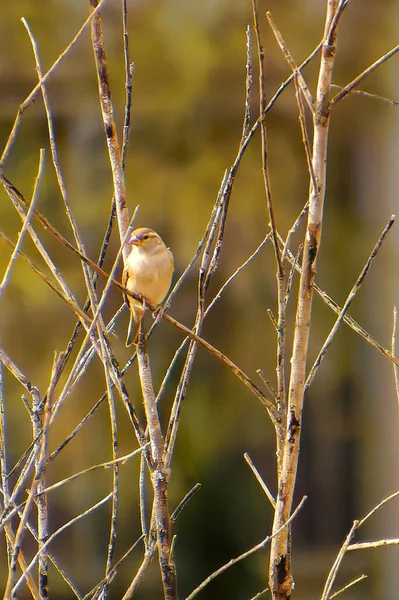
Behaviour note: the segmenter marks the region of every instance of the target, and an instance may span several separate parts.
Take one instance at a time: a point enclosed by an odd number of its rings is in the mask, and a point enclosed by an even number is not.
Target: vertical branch
[[[110,574],[112,567],[112,562],[115,548],[117,532],[117,520],[119,501],[119,467],[117,463],[113,464],[112,483],[112,501],[110,530],[105,573],[106,578]],[[104,368],[107,387],[107,394],[109,409],[111,436],[112,458],[113,462],[117,459],[118,453],[117,424],[114,399],[113,395],[111,378],[106,368],[105,370]],[[105,587],[105,597],[107,596],[108,588],[108,584]]]
[[[121,243],[129,227],[128,211],[126,201],[126,194],[121,152],[115,125],[113,106],[111,99],[105,52],[103,41],[102,23],[98,11],[91,21],[91,35],[93,48],[97,70],[97,74],[99,89],[99,96],[112,174],[117,216]],[[98,4],[98,0],[89,0],[90,8],[94,11]],[[125,246],[122,251],[124,260],[126,259],[128,249]]]
[[[0,507],[3,503],[3,510],[7,505],[9,500],[10,494],[8,480],[7,453],[6,438],[6,426],[5,403],[4,389],[3,368],[3,364],[0,359],[0,472],[1,484]],[[8,568],[10,565],[11,555],[12,549],[10,539],[6,536]],[[1,498],[4,501],[1,503]]]
[[[266,122],[266,102],[264,80],[264,51],[260,36],[258,14],[256,0],[252,0],[254,27],[256,36],[259,66],[259,86],[261,141],[262,147],[262,170],[271,232],[276,262],[276,276],[277,298],[278,316],[276,329],[277,333],[277,355],[276,359],[277,395],[278,408],[281,418],[278,422],[276,431],[278,468],[280,468],[282,455],[283,433],[281,423],[284,417],[286,408],[285,371],[285,322],[286,306],[284,301],[285,295],[285,275],[278,240],[274,214],[268,165],[267,133]]]
[[[259,63],[259,85],[260,107],[260,117],[262,148],[262,169],[268,210],[277,267],[278,279],[282,281],[284,276],[277,236],[275,220],[272,200],[270,180],[268,171],[267,140],[267,132],[265,120],[266,102],[264,79],[264,50],[260,36],[259,24],[256,0],[252,0],[254,25],[256,37]]]
[[[244,140],[248,135],[250,127],[251,114],[252,94],[253,75],[252,72],[252,41],[251,30],[248,25],[246,32],[246,51],[247,55],[246,70],[246,92],[245,107],[243,125],[242,131],[241,140]]]
[[[36,500],[38,516],[38,525],[37,532],[39,557],[38,564],[38,576],[40,597],[44,600],[48,597],[48,553],[43,547],[49,537],[47,493],[42,493],[46,486],[46,470],[48,454],[48,433],[54,389],[58,378],[58,373],[60,365],[60,356],[55,355],[51,375],[49,387],[44,400],[39,402],[40,396],[33,396],[33,403],[31,416],[33,433],[33,439],[36,440],[35,445],[35,478],[37,481],[37,492],[38,496]]]
[[[137,353],[139,374],[145,412],[146,416],[152,461],[150,468],[150,473],[153,490],[153,519],[155,528],[161,576],[165,600],[177,600],[177,583],[176,572],[171,550],[171,527],[168,504],[168,492],[169,472],[164,459],[164,438],[162,433],[153,385],[148,355],[146,349],[145,335],[142,322],[140,322],[139,339]],[[149,553],[146,551],[144,561]]]
[[[325,192],[327,145],[330,110],[329,95],[335,56],[337,25],[339,21],[335,17],[339,4],[339,0],[328,0],[322,53],[317,88],[315,108],[313,119],[314,132],[312,158],[313,171],[317,182],[316,188],[310,183],[308,220],[304,248],[298,298],[291,365],[291,370],[288,395],[288,410],[281,470],[279,476],[273,531],[277,531],[289,517],[291,511],[298,464],[307,354],[316,260],[320,244]],[[293,579],[291,567],[291,551],[289,545],[289,530],[285,529],[272,539],[270,561],[270,586],[274,600],[285,600],[290,598],[293,586]]]
[[[199,335],[205,315],[205,295],[212,276],[217,267],[221,250],[231,194],[237,170],[240,164],[242,157],[255,130],[254,127],[249,131],[251,116],[252,84],[252,41],[249,27],[246,33],[246,85],[243,123],[241,137],[236,158],[230,169],[225,172],[217,198],[206,230],[203,238],[204,250],[199,271],[198,288],[198,298],[197,311],[194,331],[195,335]],[[197,348],[195,341],[191,340],[175,397],[171,412],[165,445],[166,449],[166,464],[170,466],[176,440],[182,403],[185,397],[188,383]],[[214,244],[213,254],[211,258],[211,249]]]
[[[39,455],[36,470],[36,475],[33,480],[28,496],[15,536],[12,541],[13,550],[10,562],[9,572],[4,593],[4,600],[9,600],[11,597],[11,592],[15,582],[16,574],[16,568],[18,561],[21,566],[20,556],[22,540],[27,528],[27,525],[30,512],[33,506],[36,493],[40,478],[38,477],[38,473],[41,473],[44,465],[42,449],[42,443],[39,447],[34,448]],[[40,395],[38,389],[32,386],[30,392],[32,396],[33,406],[40,406]],[[38,591],[35,597],[41,600],[43,597]],[[36,453],[35,460],[38,456]],[[44,436],[41,437],[43,441]]]
[[[35,476],[37,480],[37,494],[46,488],[46,483],[45,464],[41,465],[40,456],[42,446],[44,457],[47,453],[47,435],[40,436],[43,424],[41,416],[43,410],[40,397],[38,397],[39,403],[35,400],[32,407],[32,418],[33,439],[37,440],[35,444]],[[37,513],[38,550],[40,551],[48,536],[48,511],[47,494],[42,494],[36,499]],[[44,599],[48,596],[48,561],[47,552],[40,553],[38,564],[38,577],[40,597]]]
[[[132,95],[132,84],[134,69],[134,63],[130,62],[128,29],[127,10],[127,0],[122,0],[123,37],[124,49],[125,71],[125,85],[126,91],[125,110],[122,145],[122,169],[124,172],[125,166],[126,156],[129,138],[131,117]]]
[[[398,307],[394,306],[393,313],[393,325],[391,343],[391,351],[393,355],[395,355],[396,347],[396,342],[397,320],[397,308]],[[396,397],[397,395],[398,409],[399,407],[399,379],[398,366],[393,363],[393,368],[395,385]]]

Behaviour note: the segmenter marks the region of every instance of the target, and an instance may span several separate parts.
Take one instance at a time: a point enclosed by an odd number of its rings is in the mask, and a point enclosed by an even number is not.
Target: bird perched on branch
[[[157,307],[165,297],[170,287],[174,268],[174,259],[171,251],[156,232],[148,228],[140,228],[133,231],[128,242],[131,250],[126,260],[122,278],[122,285],[133,293],[141,297],[152,307]],[[145,304],[126,294],[124,294],[125,301],[130,309],[130,318],[126,346],[131,345],[135,340],[138,333],[139,326],[145,310]]]

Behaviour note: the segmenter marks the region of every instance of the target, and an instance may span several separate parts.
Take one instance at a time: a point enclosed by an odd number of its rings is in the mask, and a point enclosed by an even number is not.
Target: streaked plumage
[[[148,228],[141,228],[134,230],[128,243],[131,247],[131,251],[126,261],[122,279],[122,285],[132,292],[143,297],[151,306],[155,307],[159,305],[165,297],[170,287],[174,268],[173,254],[156,232]],[[130,308],[130,319],[126,343],[127,347],[134,342],[138,332],[138,328],[144,313],[142,303],[125,294],[125,300]]]

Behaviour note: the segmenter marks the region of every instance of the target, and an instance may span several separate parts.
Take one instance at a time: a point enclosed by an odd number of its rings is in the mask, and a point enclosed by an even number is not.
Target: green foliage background
[[[135,65],[131,135],[125,176],[130,208],[141,205],[137,225],[156,228],[174,252],[178,277],[194,252],[208,220],[224,172],[235,158],[241,133],[245,88],[245,28],[252,23],[250,0],[154,1],[129,2],[130,53]],[[171,502],[174,506],[198,480],[204,486],[178,519],[176,550],[180,589],[183,597],[215,568],[259,541],[269,531],[272,511],[241,456],[248,451],[273,489],[275,464],[273,431],[261,406],[214,358],[199,350],[183,411],[171,483]],[[356,471],[363,424],[357,422],[360,343],[351,332],[341,331],[317,379],[307,409],[298,495],[314,492],[293,530],[297,555],[298,599],[318,591],[336,548],[362,505],[353,475]],[[374,100],[351,96],[334,110],[330,140],[325,228],[317,282],[342,304],[388,216],[376,206],[364,206],[359,182],[369,153],[382,146],[396,109]],[[90,39],[88,30],[48,82],[61,165],[70,199],[90,257],[96,258],[108,217],[113,188],[101,120]],[[19,19],[26,17],[38,41],[44,68],[49,68],[88,14],[86,2],[43,0],[39,3],[17,0],[3,5],[0,20],[0,141],[4,146],[19,104],[37,83],[29,39]],[[255,378],[257,367],[273,382],[276,336],[265,309],[275,310],[273,250],[268,246],[229,288],[207,321],[203,335]],[[44,392],[48,382],[54,349],[63,350],[75,323],[74,316],[61,300],[19,261],[0,305],[1,343],[26,375]],[[285,91],[268,117],[270,174],[278,227],[284,235],[307,199],[308,176],[292,86]],[[260,136],[255,137],[245,155],[234,186],[220,266],[211,287],[209,297],[258,245],[268,230],[260,162]],[[335,83],[343,85],[396,43],[394,25],[389,15],[396,2],[352,1],[339,33]],[[269,98],[290,72],[264,19],[265,10],[270,10],[298,64],[321,40],[326,2],[259,1],[266,58],[266,91]],[[103,574],[108,534],[108,507],[58,539],[54,549],[82,590],[88,590]],[[40,147],[48,148],[47,126],[40,98],[25,112],[18,138],[5,167],[5,174],[29,199],[37,167]],[[49,469],[53,481],[110,457],[108,409],[104,405]],[[109,489],[111,474],[95,473],[52,495],[50,509],[53,529],[94,502]],[[267,585],[267,552],[263,552],[224,575],[203,594],[203,598],[248,598]],[[69,399],[51,434],[51,450],[58,445],[105,390],[101,365],[95,362]],[[112,90],[119,127],[123,123],[124,87],[120,2],[110,0],[102,13]],[[8,458],[11,467],[26,447],[31,436],[29,420],[20,398],[22,390],[5,374]],[[137,464],[132,462],[121,468],[122,496],[117,554],[118,558],[139,534],[137,503]],[[72,241],[48,151],[37,207]],[[155,380],[158,384],[182,336],[164,322],[151,340],[150,352]],[[44,232],[43,240],[81,302],[86,297],[79,262]],[[170,312],[189,326],[195,313],[196,273],[192,274],[177,297]],[[311,343],[311,358],[316,355],[334,317],[316,300]],[[14,240],[20,225],[6,194],[0,189],[0,228]],[[394,67],[386,65],[365,82],[366,91],[393,96],[389,75]],[[135,440],[122,408],[118,406],[120,454],[135,448]],[[141,588],[141,598],[160,597],[155,565]],[[127,316],[118,326],[114,347],[121,363],[129,357],[123,343]],[[129,391],[140,411],[139,391],[135,366],[126,378]],[[137,553],[123,569],[119,580],[122,591],[139,563]],[[330,470],[318,469],[315,453],[332,452]],[[176,368],[164,400],[165,418],[180,372]],[[353,313],[357,319],[367,318],[368,303],[358,298]],[[304,73],[314,93],[318,59]],[[105,311],[110,317],[122,301],[114,290]],[[106,268],[110,268],[119,244],[114,231]],[[9,249],[0,245],[0,273],[8,263]],[[24,250],[40,264],[37,254],[27,239]],[[57,598],[66,598],[62,584],[53,583]],[[257,87],[254,83],[254,120],[257,115]],[[382,319],[386,342],[390,317]],[[322,408],[329,412],[327,432]]]

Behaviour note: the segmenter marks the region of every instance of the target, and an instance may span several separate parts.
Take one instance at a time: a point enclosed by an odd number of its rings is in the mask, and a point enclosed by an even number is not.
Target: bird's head
[[[151,252],[164,245],[163,241],[157,233],[151,229],[147,228],[138,228],[132,232],[131,236],[128,243],[130,246],[135,247],[143,251],[147,252]]]

